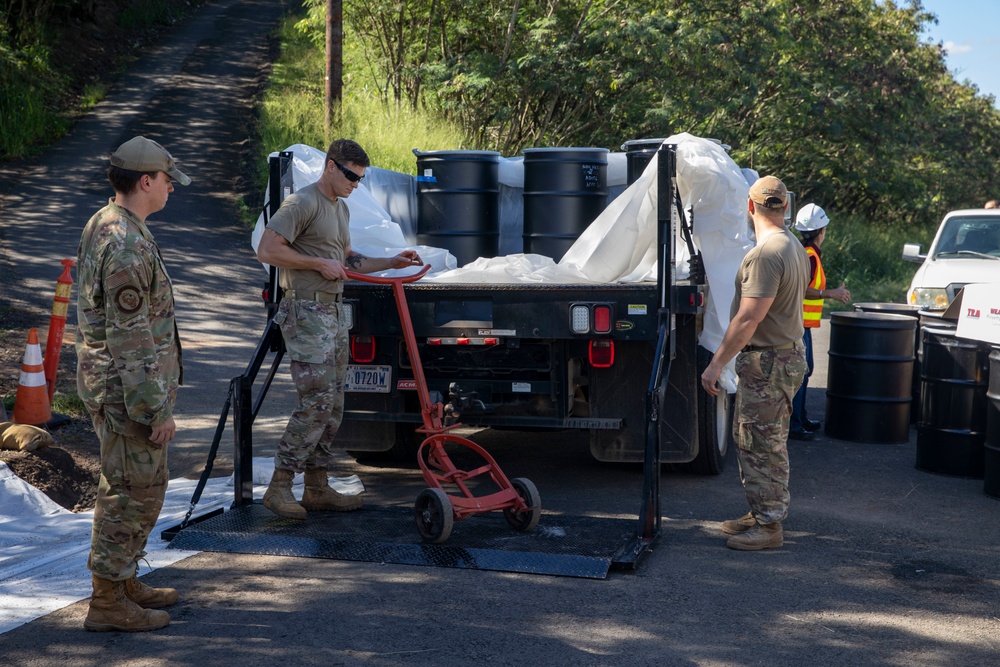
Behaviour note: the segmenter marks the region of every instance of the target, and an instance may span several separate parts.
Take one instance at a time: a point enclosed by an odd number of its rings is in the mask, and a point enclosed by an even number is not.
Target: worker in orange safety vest
[[[836,289],[827,289],[825,272],[822,265],[820,248],[824,240],[829,219],[823,208],[811,203],[802,207],[797,213],[794,229],[800,233],[801,240],[810,262],[810,281],[807,286],[804,302],[804,331],[803,340],[808,368],[806,376],[793,401],[789,429],[789,438],[796,440],[810,440],[821,425],[819,421],[811,420],[807,417],[805,404],[808,382],[814,367],[811,329],[820,327],[824,300],[833,299],[847,304],[851,297],[844,283]]]

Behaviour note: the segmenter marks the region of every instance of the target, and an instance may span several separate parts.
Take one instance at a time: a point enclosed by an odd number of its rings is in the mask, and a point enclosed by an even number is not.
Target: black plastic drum
[[[459,267],[481,257],[495,257],[498,251],[499,239],[499,152],[459,150],[421,152],[414,150],[417,160],[417,216],[416,236],[418,244],[448,249],[457,258]]]
[[[580,235],[606,207],[608,195],[607,186],[607,158],[609,150],[601,148],[524,148],[524,220],[523,224],[524,252],[544,255],[559,261]]]
[[[884,313],[907,316],[915,319],[919,317],[920,310],[918,306],[907,304],[874,302],[854,303],[854,310],[862,312]],[[920,360],[919,356],[920,340],[919,322],[914,328],[914,349],[916,353],[912,375],[911,392],[911,402],[910,419],[911,423],[916,423],[919,416],[920,394]]]
[[[936,311],[918,310],[919,325],[921,329],[928,327],[950,330],[954,331],[957,327],[957,321],[953,320],[948,320],[943,318],[943,311]]]
[[[922,332],[921,406],[916,449],[916,468],[927,472],[981,480],[984,475],[984,443],[986,434],[987,396],[990,348],[985,344],[959,338],[949,329],[925,328]]]
[[[661,138],[653,138],[649,139],[638,139],[625,142],[620,149],[626,153],[627,185],[633,184],[642,174],[651,159],[655,156],[665,139]]]
[[[984,493],[989,496],[1000,499],[1000,348],[994,347],[990,353],[989,358],[990,369],[989,374],[987,413],[986,424],[986,435],[984,445]]]
[[[833,312],[831,318],[825,433],[833,438],[864,443],[891,444],[906,443],[909,438],[911,395],[916,319],[907,316],[879,313],[855,312]]]

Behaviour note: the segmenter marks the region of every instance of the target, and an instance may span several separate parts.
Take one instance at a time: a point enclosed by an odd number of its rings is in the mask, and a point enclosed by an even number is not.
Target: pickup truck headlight
[[[929,288],[919,287],[912,290],[909,298],[910,304],[916,305],[922,309],[933,310],[944,310],[949,306],[949,301],[946,289],[942,288]]]

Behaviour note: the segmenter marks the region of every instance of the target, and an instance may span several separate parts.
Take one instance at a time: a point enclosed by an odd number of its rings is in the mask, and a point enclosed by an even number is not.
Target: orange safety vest
[[[804,301],[804,327],[809,328],[819,328],[823,309],[824,299],[820,298],[814,299],[805,298]],[[816,272],[808,287],[818,290],[824,290],[826,286],[826,277],[819,254],[812,245],[804,247],[810,260],[815,259],[816,265]]]

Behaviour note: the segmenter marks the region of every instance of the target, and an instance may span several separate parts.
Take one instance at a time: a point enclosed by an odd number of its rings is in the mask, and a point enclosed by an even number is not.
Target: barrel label
[[[582,164],[581,169],[583,173],[584,183],[585,189],[597,189],[601,187],[600,178],[600,169],[601,165],[595,164]]]

